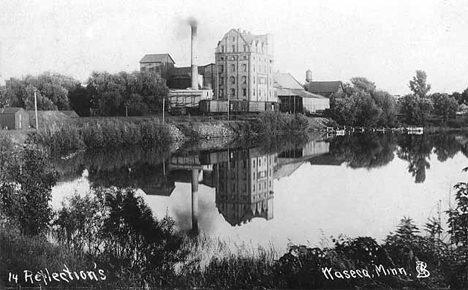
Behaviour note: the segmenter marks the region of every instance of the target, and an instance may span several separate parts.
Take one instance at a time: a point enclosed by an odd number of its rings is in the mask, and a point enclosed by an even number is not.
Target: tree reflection
[[[336,159],[346,163],[352,168],[375,168],[383,166],[393,160],[396,146],[396,141],[393,135],[364,134],[366,135],[350,135],[337,137],[331,140],[330,145],[330,152]]]
[[[408,172],[410,172],[415,179],[415,183],[423,183],[426,178],[426,169],[430,169],[430,165],[429,161],[433,146],[433,140],[431,137],[424,135],[401,135],[399,139],[399,148],[397,152],[398,157],[409,162],[408,168]]]

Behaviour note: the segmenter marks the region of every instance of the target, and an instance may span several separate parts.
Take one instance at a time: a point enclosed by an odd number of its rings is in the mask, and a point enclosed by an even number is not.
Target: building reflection
[[[218,211],[231,226],[240,226],[249,222],[256,218],[270,220],[274,218],[274,181],[289,176],[296,170],[305,163],[331,164],[329,158],[325,158],[329,153],[329,143],[319,136],[314,136],[311,141],[298,148],[293,147],[277,152],[270,152],[263,148],[228,148],[223,150],[211,151],[186,150],[171,156],[149,159],[147,154],[134,154],[135,158],[121,161],[117,158],[109,159],[100,155],[91,160],[85,156],[77,156],[81,161],[67,171],[67,164],[63,164],[64,172],[79,172],[85,169],[89,172],[88,179],[92,187],[109,187],[114,186],[139,188],[147,195],[170,197],[174,192],[179,183],[191,184],[190,203],[190,209],[179,209],[191,216],[191,228],[194,233],[198,232],[199,215],[205,214],[199,208],[199,186],[206,186],[214,189],[216,206]],[[316,158],[322,158],[318,163]]]
[[[276,154],[261,154],[258,149],[245,149],[223,152],[207,153],[210,159],[216,159],[224,161],[218,163],[213,166],[217,180],[215,192],[216,196],[216,206],[225,219],[230,225],[235,226],[244,224],[256,217],[263,218],[269,220],[273,218],[273,206],[274,190],[273,175],[276,164]]]

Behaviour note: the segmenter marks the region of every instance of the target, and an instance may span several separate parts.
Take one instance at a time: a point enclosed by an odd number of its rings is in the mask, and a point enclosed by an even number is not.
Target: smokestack
[[[196,23],[191,22],[191,66],[192,72],[191,77],[192,89],[197,90],[198,88],[198,74],[197,57],[198,59],[197,52],[197,28]]]

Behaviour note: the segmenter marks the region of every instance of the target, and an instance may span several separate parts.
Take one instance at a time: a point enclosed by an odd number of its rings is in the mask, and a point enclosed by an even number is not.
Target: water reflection
[[[171,155],[167,153],[135,149],[117,152],[82,152],[65,160],[61,159],[55,160],[56,166],[63,175],[61,182],[67,182],[81,176],[82,172],[86,169],[91,187],[139,188],[148,196],[170,197],[174,192],[179,192],[183,189],[185,196],[189,197],[189,203],[183,206],[178,205],[175,210],[176,220],[183,224],[182,228],[190,230],[195,234],[199,233],[200,222],[205,221],[203,228],[208,228],[205,217],[211,206],[206,204],[206,188],[212,189],[215,209],[227,225],[234,227],[246,225],[256,218],[269,222],[274,218],[275,183],[284,178],[291,177],[303,166],[344,166],[352,170],[363,168],[370,170],[385,167],[396,159],[405,161],[409,172],[414,179],[414,183],[422,183],[426,181],[427,172],[430,168],[430,154],[435,154],[440,163],[454,157],[460,151],[466,155],[468,143],[468,136],[450,134],[434,135],[401,135],[379,134],[341,136],[331,139],[326,135],[318,133],[310,136],[308,141],[300,140],[299,144],[287,143],[283,140],[277,143],[270,143],[266,146],[256,146],[248,145],[229,147],[222,150],[210,151],[191,147]],[[326,180],[314,182],[333,182],[342,178],[341,176],[331,176]],[[316,176],[308,176],[299,181],[305,183]]]

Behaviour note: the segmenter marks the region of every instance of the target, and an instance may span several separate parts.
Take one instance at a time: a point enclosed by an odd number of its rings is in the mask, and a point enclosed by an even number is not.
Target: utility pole
[[[37,89],[34,89],[34,93],[35,107],[35,116],[36,130],[40,129],[38,127],[38,120],[37,105]]]
[[[228,120],[230,120],[230,95],[228,92],[227,96],[228,94],[228,113],[227,111]]]
[[[163,97],[162,113],[162,122],[164,125],[165,121],[165,97]]]

